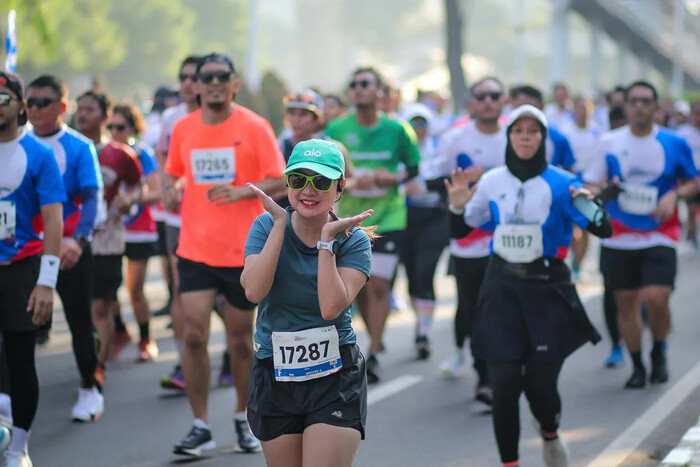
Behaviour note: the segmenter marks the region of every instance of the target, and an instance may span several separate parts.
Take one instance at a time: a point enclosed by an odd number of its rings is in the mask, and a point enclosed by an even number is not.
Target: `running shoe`
[[[115,332],[109,357],[111,361],[116,361],[124,350],[131,342],[131,338],[128,332]]]
[[[154,339],[140,339],[138,346],[138,351],[137,362],[148,362],[152,361],[159,356],[159,350],[157,345]]]
[[[624,357],[622,347],[619,345],[614,345],[610,354],[605,361],[605,366],[609,368],[613,368],[624,363]]]
[[[552,440],[543,440],[543,459],[546,467],[569,467],[571,463],[569,450],[565,442],[559,437]]]
[[[457,377],[459,372],[461,368],[464,363],[464,355],[462,349],[457,349],[452,355],[442,362],[441,366],[441,370],[444,377],[449,379],[453,379]]]
[[[378,359],[376,354],[370,354],[366,361],[367,383],[370,384],[375,384],[379,382],[381,375],[381,371]]]
[[[475,400],[476,400],[490,407],[493,406],[493,391],[489,384],[479,381],[475,389]]]
[[[104,410],[104,398],[97,388],[95,387],[89,389],[79,388],[78,399],[72,410],[72,418],[74,421],[85,422],[98,421],[100,418]]]
[[[165,375],[161,378],[160,382],[162,389],[174,389],[185,390],[185,385],[184,374],[181,365],[177,364],[170,375]]]
[[[626,383],[624,388],[631,389],[640,389],[645,387],[646,383],[646,372],[644,367],[640,367],[634,369],[633,373]]]
[[[252,433],[246,420],[240,420],[234,419],[234,425],[237,437],[238,448],[243,452],[248,453],[255,453],[261,451],[261,443]]]
[[[667,382],[669,378],[667,366],[666,356],[663,354],[656,355],[652,354],[652,362],[650,378],[650,383],[655,384],[659,384]]]
[[[33,467],[31,459],[26,451],[12,451],[8,450],[4,452],[5,460],[2,467]]]
[[[425,360],[429,359],[431,351],[430,350],[430,344],[427,336],[417,336],[415,340],[416,351],[417,353],[417,358],[420,360]]]
[[[202,427],[193,426],[189,432],[181,442],[174,446],[173,453],[177,454],[186,455],[197,457],[202,456],[203,452],[204,451],[215,449],[217,444],[213,441],[210,430]]]

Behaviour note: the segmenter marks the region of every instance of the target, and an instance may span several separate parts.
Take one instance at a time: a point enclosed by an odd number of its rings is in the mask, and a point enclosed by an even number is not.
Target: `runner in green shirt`
[[[355,108],[355,112],[333,121],[326,129],[326,135],[346,146],[355,169],[354,177],[350,180],[339,206],[339,216],[374,209],[372,221],[377,223],[377,232],[382,236],[374,242],[371,278],[357,297],[356,303],[369,331],[371,342],[367,363],[368,383],[379,382],[380,374],[378,356],[382,346],[382,335],[390,308],[389,295],[398,264],[401,236],[406,227],[407,214],[404,196],[399,193],[398,185],[418,175],[420,155],[416,142],[416,135],[410,127],[379,113],[376,102],[381,95],[382,80],[378,72],[371,68],[359,68],[353,74],[349,87],[349,98]]]

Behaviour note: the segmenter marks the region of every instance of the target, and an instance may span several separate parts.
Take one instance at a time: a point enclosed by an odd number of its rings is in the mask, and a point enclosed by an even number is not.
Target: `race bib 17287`
[[[10,238],[15,236],[16,220],[16,209],[14,201],[0,201],[0,240]]]
[[[272,332],[274,372],[276,380],[298,382],[324,377],[342,369],[342,361],[340,356],[338,332],[333,324],[331,326],[293,332]]]
[[[654,186],[644,185],[637,185],[624,183],[620,185],[624,190],[618,195],[618,204],[621,210],[630,214],[643,215],[649,215],[655,211],[658,201],[658,188]]]
[[[209,184],[230,183],[234,181],[236,177],[235,154],[234,148],[214,148],[210,149],[197,149],[191,151],[191,163],[193,179],[195,184]]]
[[[542,229],[539,224],[499,224],[495,230],[493,240],[493,248],[494,252],[507,261],[511,263],[529,263],[543,256],[543,238]]]

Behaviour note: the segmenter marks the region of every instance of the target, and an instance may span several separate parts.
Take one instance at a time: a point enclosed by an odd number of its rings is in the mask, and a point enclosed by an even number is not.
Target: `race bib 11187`
[[[543,238],[542,229],[539,224],[499,224],[495,230],[493,240],[493,248],[494,252],[507,261],[511,263],[529,263],[543,256]]]

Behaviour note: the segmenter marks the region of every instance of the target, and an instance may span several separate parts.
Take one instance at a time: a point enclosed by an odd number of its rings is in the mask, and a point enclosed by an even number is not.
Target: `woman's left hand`
[[[570,185],[569,189],[572,195],[571,199],[573,200],[574,199],[580,196],[584,196],[588,199],[590,200],[594,199],[594,195],[587,189],[582,187],[583,188],[576,188]]]
[[[372,208],[352,217],[342,218],[325,224],[322,230],[321,240],[325,242],[330,241],[336,234],[346,231],[352,227],[359,224],[372,215],[374,211]]]

